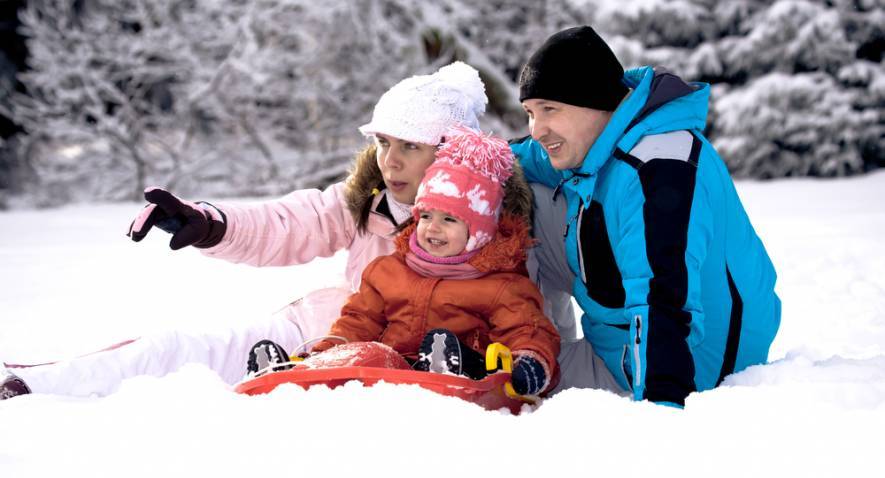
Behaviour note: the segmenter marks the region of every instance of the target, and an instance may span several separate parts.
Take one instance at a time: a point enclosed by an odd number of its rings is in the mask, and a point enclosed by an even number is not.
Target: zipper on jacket
[[[570,229],[571,222],[577,222],[581,219],[583,210],[583,204],[581,204],[578,211],[576,215],[567,220],[565,230],[563,234],[563,238],[566,238]],[[576,232],[577,238],[577,242],[580,243],[580,227]]]
[[[580,236],[582,229],[583,213],[583,203],[579,207],[576,224],[577,229],[576,232],[577,238],[576,243],[578,251],[578,260],[581,279],[585,285],[589,283],[586,275],[585,267],[582,241]]]
[[[554,202],[555,203],[560,192],[562,187],[568,180],[567,178],[562,178],[558,185],[555,188],[553,192],[552,198],[552,202]]]
[[[642,369],[641,370],[640,351],[642,327],[642,316],[638,314],[633,317],[636,324],[636,334],[634,346],[634,373],[633,375],[634,389],[640,386],[640,380]]]

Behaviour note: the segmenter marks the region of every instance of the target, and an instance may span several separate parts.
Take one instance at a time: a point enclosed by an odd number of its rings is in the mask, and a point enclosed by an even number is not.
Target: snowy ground
[[[206,367],[193,365],[161,378],[139,377],[125,381],[117,393],[100,399],[37,394],[0,402],[0,477],[93,476],[210,476],[214,477],[339,475],[440,476],[736,476],[884,476],[885,416],[885,171],[865,177],[838,181],[798,180],[737,184],[743,200],[779,271],[778,291],[784,303],[783,326],[770,354],[772,363],[739,373],[717,390],[691,395],[684,411],[626,400],[601,391],[571,390],[548,400],[539,409],[514,417],[410,387],[385,385],[304,391],[289,385],[263,397],[238,396]],[[255,321],[315,287],[338,283],[343,255],[288,269],[254,269],[206,259],[193,251],[168,252],[163,234],[153,234],[142,244],[133,244],[123,235],[139,204],[70,207],[53,211],[0,213],[0,359],[9,362],[33,362],[77,356],[121,340],[174,329],[210,332]]]

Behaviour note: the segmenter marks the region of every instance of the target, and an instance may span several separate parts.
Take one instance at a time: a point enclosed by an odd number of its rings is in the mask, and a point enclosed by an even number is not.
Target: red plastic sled
[[[385,345],[377,343],[349,343],[334,348],[310,358],[288,370],[268,373],[238,384],[235,388],[235,392],[251,395],[268,393],[282,383],[293,383],[307,389],[315,385],[324,385],[333,388],[353,380],[361,381],[366,387],[382,381],[394,384],[413,384],[446,396],[453,396],[479,405],[488,410],[508,409],[515,414],[519,414],[524,404],[535,402],[529,398],[509,395],[505,388],[509,384],[511,373],[502,371],[492,374],[481,380],[477,381],[464,377],[411,370],[407,363],[394,351]]]

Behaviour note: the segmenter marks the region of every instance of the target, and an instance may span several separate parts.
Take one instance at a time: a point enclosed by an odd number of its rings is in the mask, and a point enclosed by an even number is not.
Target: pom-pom
[[[444,161],[453,165],[466,167],[495,181],[503,184],[512,174],[514,156],[506,140],[461,126],[456,126],[449,131],[443,144],[437,152],[437,161]]]
[[[441,81],[449,85],[454,89],[460,91],[471,99],[471,105],[477,117],[482,115],[485,111],[488,100],[485,93],[485,87],[481,80],[477,70],[463,62],[457,61],[449,65],[440,68],[435,75]]]

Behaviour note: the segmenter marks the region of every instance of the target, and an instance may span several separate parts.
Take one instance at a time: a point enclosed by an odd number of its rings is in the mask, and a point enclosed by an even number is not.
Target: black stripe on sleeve
[[[701,141],[692,133],[693,141],[688,160],[687,161],[693,166],[697,167],[699,163],[698,164],[701,149],[702,145]]]
[[[726,271],[732,303],[729,326],[724,354],[723,363],[719,377],[716,383],[717,386],[730,374],[734,371],[739,344],[742,325],[743,306],[742,299],[738,291],[728,268],[726,266]]]
[[[685,260],[688,238],[688,230],[697,170],[695,157],[695,163],[669,159],[654,159],[645,163],[638,173],[645,197],[644,211],[646,251],[652,273],[648,298],[648,335],[646,349],[646,383],[645,398],[654,401],[666,401],[683,404],[686,396],[697,389],[694,382],[694,362],[686,340],[690,331],[691,314],[684,309],[688,293],[688,272]]]

